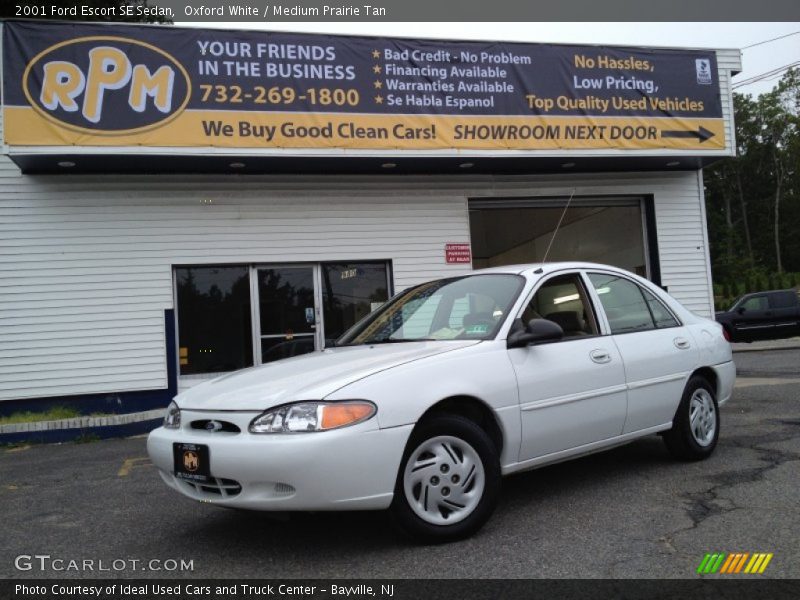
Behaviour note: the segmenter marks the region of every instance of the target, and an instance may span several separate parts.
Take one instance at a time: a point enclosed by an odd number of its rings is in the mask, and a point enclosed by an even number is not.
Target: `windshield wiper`
[[[383,339],[369,342],[365,342],[365,344],[372,345],[376,344],[393,343],[406,343],[410,342],[433,341],[440,341],[434,338],[404,338],[400,339],[390,338],[385,338]]]
[[[423,342],[421,341],[443,341],[435,338],[409,338],[405,339],[386,338],[378,340],[361,342],[352,342],[340,344],[336,344],[336,347],[348,347],[364,345],[372,345],[396,343]]]

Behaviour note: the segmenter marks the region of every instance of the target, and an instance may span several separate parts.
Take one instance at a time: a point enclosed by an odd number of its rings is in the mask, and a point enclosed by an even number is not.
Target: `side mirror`
[[[513,328],[507,339],[507,348],[524,347],[533,344],[537,344],[561,340],[564,336],[564,331],[559,325],[552,321],[545,319],[531,319],[524,328],[518,327],[516,331]]]
[[[743,314],[746,312],[746,308],[742,306],[741,306],[737,308],[736,312],[741,315],[742,314]]]

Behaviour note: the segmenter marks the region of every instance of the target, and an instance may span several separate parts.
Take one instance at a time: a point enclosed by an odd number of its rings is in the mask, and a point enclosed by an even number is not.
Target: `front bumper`
[[[166,484],[190,498],[219,505],[258,510],[343,510],[384,509],[390,505],[401,458],[413,425],[379,430],[375,419],[350,427],[324,432],[293,434],[250,434],[246,428],[258,412],[216,413],[183,410],[181,429],[158,428],[150,433],[147,443],[148,454]],[[176,477],[173,472],[173,446],[175,442],[207,445],[209,449],[210,471],[216,482],[208,486],[190,483]],[[215,419],[235,422],[241,428],[241,433],[209,432],[190,428],[190,422],[201,419]]]

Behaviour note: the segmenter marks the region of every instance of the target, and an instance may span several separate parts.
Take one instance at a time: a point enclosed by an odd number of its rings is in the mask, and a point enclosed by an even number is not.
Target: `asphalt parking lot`
[[[130,577],[319,577],[448,578],[452,577],[545,578],[691,578],[706,552],[769,552],[775,555],[762,577],[800,578],[800,486],[798,480],[800,453],[800,349],[736,354],[741,376],[734,398],[722,411],[722,438],[715,454],[704,463],[674,463],[656,435],[615,450],[505,479],[500,507],[488,525],[473,539],[443,546],[422,547],[411,544],[393,530],[382,513],[332,513],[300,514],[281,519],[202,505],[176,495],[163,485],[146,457],[144,438],[0,450],[0,502],[3,524],[0,540],[0,577],[75,577],[112,575]],[[143,561],[111,573],[43,570],[19,571],[14,567],[17,555],[49,555],[52,559],[104,561],[106,568],[115,560]],[[181,572],[141,571],[150,559],[192,561],[193,570]]]

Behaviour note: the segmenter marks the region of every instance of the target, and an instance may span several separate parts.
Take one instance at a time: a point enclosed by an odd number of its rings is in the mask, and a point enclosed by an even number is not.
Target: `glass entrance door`
[[[256,318],[258,319],[256,353],[261,364],[312,352],[317,348],[317,281],[317,266],[278,266],[276,267],[260,267],[255,269],[255,282],[257,302]]]

